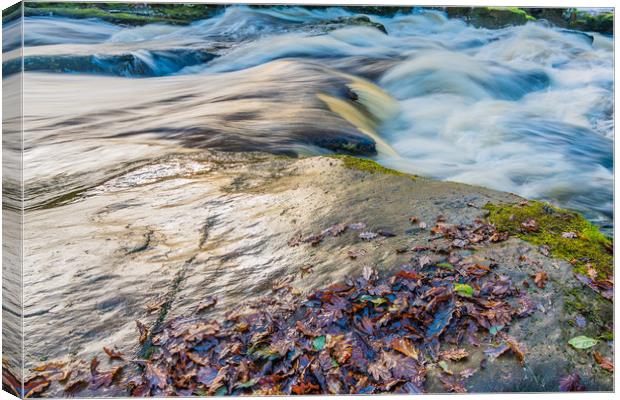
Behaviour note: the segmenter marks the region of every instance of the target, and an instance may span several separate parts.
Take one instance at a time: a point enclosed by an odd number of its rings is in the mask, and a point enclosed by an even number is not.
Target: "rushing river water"
[[[184,27],[153,24],[140,27],[124,27],[96,20],[77,20],[54,17],[27,17],[25,21],[25,63],[28,71],[25,81],[26,179],[30,179],[29,205],[36,206],[56,196],[94,185],[118,172],[120,164],[187,148],[206,147],[228,150],[265,150],[278,153],[316,154],[351,147],[395,168],[427,176],[513,192],[529,198],[543,199],[581,211],[608,231],[612,228],[613,130],[613,38],[558,29],[541,22],[497,30],[477,29],[438,11],[417,10],[407,15],[370,18],[384,26],[387,34],[373,27],[340,22],[353,15],[344,9],[308,10],[303,8],[263,9],[233,7],[214,17]],[[53,166],[42,155],[56,154]],[[363,106],[351,106],[351,98]]]
[[[334,175],[333,159],[307,158],[297,161],[264,155],[212,152],[203,149],[264,152],[303,156],[347,151],[372,158],[387,166],[437,179],[462,182],[549,201],[584,213],[611,234],[613,226],[613,37],[558,29],[541,22],[497,30],[477,29],[438,11],[418,9],[404,16],[360,18],[342,8],[323,9],[231,7],[211,18],[185,26],[154,24],[130,28],[97,20],[42,16],[25,18],[23,100],[25,211],[23,231],[17,213],[11,231],[24,235],[12,261],[17,264],[23,242],[23,274],[15,273],[15,316],[23,298],[23,320],[15,318],[15,328],[23,325],[26,369],[41,361],[76,355],[86,359],[100,353],[102,345],[117,346],[126,354],[139,354],[135,319],[155,328],[162,321],[192,314],[207,294],[218,299],[210,317],[267,294],[278,279],[295,275],[303,265],[315,271],[295,284],[309,291],[359,274],[363,264],[390,270],[412,256],[391,250],[428,242],[427,230],[411,230],[408,213],[429,224],[442,214],[452,223],[463,223],[482,216],[481,204],[520,200],[506,193],[419,178],[407,186],[387,175],[372,180],[355,178],[359,172],[342,168]],[[337,222],[359,222],[399,233],[389,241],[363,242],[354,234],[315,247],[287,245],[295,233],[317,233]],[[19,41],[11,41],[20,27],[14,21],[4,24],[3,84],[18,101]],[[527,249],[515,242],[511,250],[498,255],[506,272],[525,273],[516,263]],[[555,261],[531,251],[530,255],[555,272],[569,273],[570,268],[557,268]],[[350,246],[363,246],[367,255],[356,263],[346,254]],[[5,177],[6,194],[20,193],[10,176]],[[18,132],[19,118],[3,120],[13,133]],[[18,167],[20,142],[8,154]],[[541,337],[544,348],[561,336]],[[548,316],[564,316],[546,305]],[[544,370],[550,374],[566,369],[555,366]],[[493,384],[483,383],[483,391],[495,391]],[[503,378],[486,375],[490,382],[503,382]]]

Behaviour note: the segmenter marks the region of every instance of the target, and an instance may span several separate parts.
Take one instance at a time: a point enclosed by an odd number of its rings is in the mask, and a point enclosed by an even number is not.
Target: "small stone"
[[[585,317],[581,315],[577,315],[575,318],[575,322],[576,324],[579,328],[583,328],[585,327],[587,323]]]

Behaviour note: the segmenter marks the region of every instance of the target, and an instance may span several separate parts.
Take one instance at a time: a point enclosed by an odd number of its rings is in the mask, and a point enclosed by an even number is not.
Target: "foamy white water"
[[[539,22],[497,30],[473,28],[438,11],[420,10],[390,18],[371,16],[372,21],[384,24],[388,34],[367,26],[327,26],[326,22],[354,15],[343,9],[307,10],[302,8],[260,9],[234,7],[215,17],[184,27],[155,24],[127,29],[100,21],[35,16],[26,20],[26,56],[43,65],[49,59],[66,66],[50,74],[27,73],[26,88],[32,96],[32,114],[27,111],[26,126],[37,132],[28,139],[39,148],[32,153],[31,179],[48,174],[34,160],[51,146],[64,156],[54,168],[73,170],[85,147],[98,153],[103,171],[126,156],[128,162],[181,148],[211,147],[235,150],[252,149],[310,154],[333,151],[329,139],[342,133],[363,141],[356,132],[386,142],[375,159],[387,165],[418,174],[513,192],[529,198],[541,199],[584,212],[591,219],[608,228],[612,224],[613,146],[613,37],[565,30]],[[359,109],[347,109],[349,90],[355,94]],[[79,166],[80,174],[102,169],[86,164]],[[51,100],[59,105],[52,114],[44,111]],[[341,101],[319,100],[322,93]],[[330,111],[345,117],[345,122],[329,115]],[[106,152],[104,139],[116,150]],[[380,104],[389,104],[388,110],[380,110]],[[88,94],[76,94],[88,86]],[[362,86],[368,90],[360,97]]]

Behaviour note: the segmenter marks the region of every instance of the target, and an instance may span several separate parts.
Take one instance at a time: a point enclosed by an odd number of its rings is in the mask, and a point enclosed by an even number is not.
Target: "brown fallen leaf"
[[[495,231],[489,238],[490,241],[494,243],[504,241],[508,239],[509,235],[509,233],[507,232],[501,232]]]
[[[208,296],[202,300],[197,306],[196,308],[196,312],[199,313],[207,309],[212,307],[217,303],[217,299],[212,296]]]
[[[464,349],[450,349],[448,350],[443,351],[438,355],[442,358],[454,361],[457,361],[468,357],[469,353]]]
[[[536,220],[530,218],[521,223],[521,225],[526,232],[537,232],[539,229],[539,225]]]
[[[24,394],[24,398],[28,398],[32,396],[42,392],[50,385],[50,381],[40,376],[36,376],[25,383],[23,388]]]
[[[85,378],[83,379],[76,379],[69,382],[64,386],[64,391],[70,395],[74,395],[78,392],[84,389],[88,386],[88,382]]]
[[[347,251],[347,253],[348,257],[352,259],[356,259],[366,254],[366,251],[362,249],[351,249]]]
[[[301,395],[312,393],[319,390],[320,388],[319,386],[308,382],[301,382],[300,384],[291,386],[291,389],[294,394]]]
[[[415,271],[402,270],[395,274],[399,277],[406,279],[418,280],[423,278],[423,276]]]
[[[439,377],[440,380],[444,386],[444,387],[448,392],[459,393],[467,393],[467,389],[455,378],[449,375],[445,374],[440,374]]]
[[[147,362],[145,370],[145,376],[148,382],[150,383],[151,387],[156,387],[160,389],[165,389],[167,382],[167,376],[166,372],[159,367],[158,366],[154,366],[152,362]]]
[[[108,355],[110,359],[117,359],[122,360],[123,358],[123,354],[113,349],[110,349],[106,347],[103,347],[104,352]]]
[[[534,281],[537,287],[542,289],[543,288],[544,288],[548,279],[548,276],[546,272],[542,271],[540,271],[533,275]]]
[[[513,338],[507,337],[506,342],[521,364],[525,364],[525,353],[523,348],[524,346],[518,342]]]
[[[588,264],[586,265],[587,269],[587,273],[590,278],[590,279],[594,280],[597,278],[598,274],[598,272],[593,268],[591,264]]]
[[[320,244],[324,238],[324,235],[322,234],[315,234],[317,235],[313,235],[306,237],[307,238],[303,239],[303,242],[308,243],[315,247],[319,245],[317,244]]]
[[[416,216],[413,216],[409,217],[409,220],[411,224],[416,224],[418,221],[418,217]]]
[[[327,234],[328,234],[335,237],[340,235],[344,233],[347,230],[348,226],[346,223],[339,223],[341,224],[336,224],[328,228],[322,233]]]
[[[46,371],[52,369],[58,369],[64,367],[67,363],[63,361],[54,361],[44,364],[40,365],[31,369],[34,371],[39,372]]]
[[[110,386],[111,384],[122,370],[123,368],[122,366],[118,366],[108,371],[99,371],[98,368],[99,362],[96,356],[92,358],[90,367],[91,373],[91,377],[90,386],[96,390],[102,386]]]
[[[300,278],[301,277],[302,279],[306,276],[312,273],[313,272],[313,268],[314,266],[310,264],[306,264],[299,267]]]
[[[595,360],[601,367],[602,368],[608,371],[613,373],[614,371],[614,366],[611,360],[608,359],[602,356],[598,351],[594,351],[593,355]]]
[[[418,360],[419,354],[415,348],[412,342],[404,338],[394,338],[391,342],[391,347],[395,350],[403,354],[416,360]]]
[[[140,335],[139,340],[139,344],[144,344],[146,341],[148,337],[149,331],[147,327],[141,322],[138,320],[136,320],[136,325]]]
[[[478,368],[468,368],[463,370],[458,374],[463,378],[468,378],[474,375],[478,370]]]
[[[292,237],[292,238],[287,241],[288,246],[293,247],[297,246],[302,243],[302,234],[303,233],[299,232]]]
[[[166,299],[167,298],[163,297],[161,298],[157,298],[154,300],[146,304],[147,310],[149,313],[157,311],[166,303]]]

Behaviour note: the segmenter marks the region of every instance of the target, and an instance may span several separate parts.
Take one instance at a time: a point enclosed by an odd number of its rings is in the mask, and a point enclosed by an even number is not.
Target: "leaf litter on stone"
[[[452,392],[466,392],[462,380],[470,376],[475,370],[454,374],[447,366],[446,360],[457,362],[469,355],[460,345],[479,342],[494,327],[510,324],[513,320],[528,315],[521,304],[512,305],[508,300],[518,294],[511,281],[491,273],[493,266],[468,270],[473,265],[462,263],[459,257],[447,257],[455,268],[427,268],[438,265],[427,255],[421,255],[422,271],[407,265],[386,277],[378,277],[371,267],[360,269],[360,277],[351,277],[303,296],[296,295],[290,284],[297,274],[283,277],[273,284],[274,295],[258,298],[231,310],[224,317],[217,320],[204,316],[178,317],[166,322],[150,335],[156,349],[147,360],[122,361],[121,368],[130,363],[139,364],[140,370],[126,369],[127,378],[121,384],[132,396],[257,395],[380,393],[424,393],[427,376],[428,358],[439,354],[440,379],[446,390]],[[450,244],[456,239],[474,243],[490,242],[497,232],[492,226],[479,222],[469,225],[447,225],[440,228],[451,250],[459,248]],[[101,370],[95,361],[90,375],[93,385],[112,385],[121,369]],[[521,345],[504,336],[495,336],[502,342],[487,355],[497,356],[511,350],[521,361],[520,354],[526,354]],[[150,331],[137,320],[139,343],[146,343]],[[456,348],[441,352],[440,347],[448,342]],[[461,283],[464,296],[458,294],[453,282]],[[329,230],[339,233],[342,227]]]

